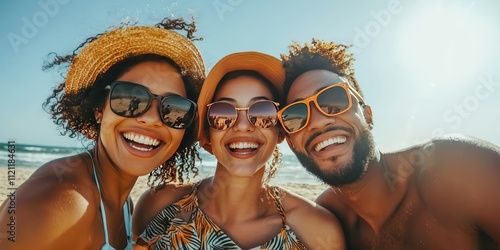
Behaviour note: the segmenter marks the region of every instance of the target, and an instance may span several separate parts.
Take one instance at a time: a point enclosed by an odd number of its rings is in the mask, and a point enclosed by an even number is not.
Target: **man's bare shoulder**
[[[324,190],[315,200],[316,203],[321,206],[333,213],[340,216],[346,216],[347,214],[352,212],[351,208],[345,203],[335,189],[329,187]]]
[[[500,171],[500,147],[486,141],[475,138],[462,136],[462,137],[453,136],[445,138],[437,138],[422,146],[420,151],[422,155],[420,155],[421,159],[416,163],[421,163],[421,174],[444,175],[440,178],[452,178],[453,176],[467,174],[480,175],[490,173],[494,173]]]
[[[489,201],[495,203],[499,203],[492,200],[493,190],[500,189],[500,149],[495,145],[480,139],[468,137],[449,137],[436,139],[426,144],[427,150],[425,155],[426,159],[422,161],[422,165],[416,179],[417,187],[423,200],[429,208],[433,208],[451,216],[458,216],[470,214],[474,214],[477,210],[479,205]],[[453,207],[451,212],[449,207]]]
[[[480,154],[487,153],[500,154],[500,148],[499,146],[485,140],[469,136],[462,135],[456,134],[440,137],[435,138],[428,143],[423,145],[429,148],[430,153],[434,152],[430,149],[435,149],[438,154],[434,154],[434,156],[439,157],[444,157],[453,156],[457,157],[461,156],[460,153],[465,153],[465,156],[472,154]]]

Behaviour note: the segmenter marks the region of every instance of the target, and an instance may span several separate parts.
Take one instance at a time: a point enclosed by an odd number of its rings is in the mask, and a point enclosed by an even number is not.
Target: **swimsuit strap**
[[[105,210],[101,195],[101,191],[100,186],[96,172],[95,167],[94,161],[92,155],[87,151],[90,157],[92,162],[94,179],[96,183],[97,188],[99,192],[100,200],[100,206],[102,221],[103,222],[104,236],[105,243],[103,247],[100,249],[106,249],[112,246],[109,244],[108,237],[107,224]]]
[[[286,226],[286,217],[284,208],[281,202],[282,194],[281,190],[276,186],[271,186],[271,191],[270,191],[273,198],[277,207],[277,208],[282,220],[282,227],[285,228]]]
[[[95,168],[95,164],[92,155],[87,151],[91,159],[93,168],[94,179],[96,183],[97,188],[99,192],[100,200],[100,206],[101,216],[103,224],[104,236],[105,243],[101,248],[101,250],[115,250],[115,248],[110,245],[109,242],[107,226],[106,215],[104,205],[102,199],[102,194],[100,186]],[[130,244],[131,240],[131,228],[130,226],[131,222],[131,218],[128,204],[130,201],[130,196],[127,201],[124,205],[124,215],[126,229],[127,235],[127,240]],[[130,216],[125,216],[128,214]],[[126,214],[125,212],[126,210],[127,212]]]
[[[128,245],[127,248],[133,244],[132,239],[132,231],[131,227],[132,223],[132,218],[130,209],[131,207],[131,197],[129,196],[126,201],[123,208],[124,212],[124,221],[126,230],[127,238]]]
[[[178,201],[173,204],[179,204],[179,208],[180,206],[181,210],[185,210],[188,203],[194,202],[194,209],[192,209],[192,219],[194,218],[196,209],[199,209],[199,203],[198,198],[196,194],[197,190],[201,184],[202,182],[202,180],[200,180],[192,186],[192,190],[190,194],[186,195]],[[188,198],[186,201],[185,198],[188,197]],[[189,205],[187,206],[190,208],[191,208]]]

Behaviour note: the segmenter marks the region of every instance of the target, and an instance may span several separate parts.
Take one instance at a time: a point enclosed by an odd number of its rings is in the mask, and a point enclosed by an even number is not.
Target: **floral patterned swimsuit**
[[[167,249],[171,249],[175,250],[180,249],[201,249],[205,250],[218,249],[231,249],[240,250],[241,248],[207,216],[199,208],[196,192],[199,182],[194,187],[192,193],[185,196],[177,202],[164,208],[151,222],[140,237],[149,245],[149,249],[159,250]],[[278,210],[282,218],[282,229],[275,237],[259,247],[252,249],[280,249],[295,250],[306,249],[286,223],[285,212],[279,199],[275,197],[275,201]],[[191,222],[187,222],[180,218],[175,217],[182,212],[191,212]],[[277,187],[271,187],[273,192],[280,192]]]

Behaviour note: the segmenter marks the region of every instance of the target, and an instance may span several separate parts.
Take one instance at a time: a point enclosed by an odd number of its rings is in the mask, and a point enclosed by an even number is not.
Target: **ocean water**
[[[19,144],[15,143],[15,162],[16,167],[34,168],[35,169],[52,160],[63,157],[80,153],[86,150],[82,147],[78,148],[66,147],[61,147],[34,145]],[[315,177],[309,173],[301,166],[294,154],[283,154],[282,159],[281,166],[272,182],[273,183],[293,183],[316,184],[322,183]],[[200,173],[199,177],[204,177],[212,175],[215,172],[216,160],[214,156],[202,150],[201,154],[202,162],[198,166]],[[8,143],[0,143],[0,167],[7,168],[9,158]]]

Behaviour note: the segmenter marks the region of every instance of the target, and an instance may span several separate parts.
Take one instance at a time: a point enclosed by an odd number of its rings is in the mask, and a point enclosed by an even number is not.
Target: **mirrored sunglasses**
[[[238,108],[227,102],[215,102],[207,105],[207,117],[209,125],[214,129],[223,131],[233,126],[238,118],[238,111],[247,111],[246,116],[249,122],[254,126],[260,128],[267,128],[275,126],[277,122],[277,113],[279,104],[275,102],[267,100],[259,101],[252,104],[246,108]]]
[[[192,122],[195,116],[196,109],[196,104],[192,101],[176,94],[169,94],[165,96],[161,96],[153,94],[144,86],[135,83],[122,81],[116,81],[105,88],[110,90],[109,96],[110,100],[110,108],[115,114],[123,117],[132,118],[141,116],[149,109],[154,99],[158,99],[158,112],[163,123],[169,127],[177,129],[186,129]]]

